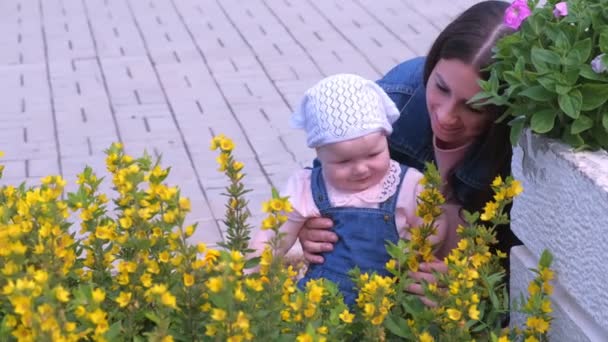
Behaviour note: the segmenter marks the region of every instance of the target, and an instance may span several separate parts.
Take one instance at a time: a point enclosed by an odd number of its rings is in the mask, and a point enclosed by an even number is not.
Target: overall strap
[[[385,201],[379,205],[379,208],[394,213],[396,208],[397,202],[404,178],[406,173],[407,173],[408,168],[409,167],[403,164],[399,164],[401,169],[399,183],[396,192],[390,197]]]
[[[318,209],[321,211],[325,210],[331,207],[331,205],[325,184],[322,174],[322,167],[315,167],[312,169],[311,180],[311,190],[314,202]]]

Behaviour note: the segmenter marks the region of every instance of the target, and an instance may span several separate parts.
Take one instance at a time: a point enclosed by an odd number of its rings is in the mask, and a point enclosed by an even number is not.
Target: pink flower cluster
[[[531,15],[531,11],[528,5],[526,0],[515,0],[507,9],[505,13],[504,20],[504,24],[509,27],[516,30],[520,27],[522,23],[527,17]]]
[[[523,21],[532,14],[532,12],[528,5],[527,0],[515,0],[507,9],[504,16],[504,24],[509,27],[516,30],[520,27]],[[556,18],[567,16],[568,10],[567,2],[564,1],[557,3],[554,7],[553,13]]]

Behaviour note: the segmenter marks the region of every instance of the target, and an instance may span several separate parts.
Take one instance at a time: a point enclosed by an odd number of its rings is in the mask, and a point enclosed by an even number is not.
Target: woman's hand
[[[318,254],[325,252],[333,251],[333,244],[338,241],[338,236],[331,230],[333,223],[331,219],[325,218],[309,218],[304,224],[298,236],[303,250],[305,259],[310,263],[319,264],[324,262],[324,258]]]
[[[407,289],[407,291],[413,294],[418,295],[424,304],[430,307],[435,307],[436,303],[430,300],[424,296],[423,281],[430,283],[437,283],[437,280],[433,274],[433,270],[440,273],[447,273],[448,268],[446,264],[441,260],[436,259],[436,260],[429,262],[422,263],[420,264],[418,272],[409,272],[409,275],[417,282],[410,285]],[[438,287],[445,287],[441,284],[438,284]]]

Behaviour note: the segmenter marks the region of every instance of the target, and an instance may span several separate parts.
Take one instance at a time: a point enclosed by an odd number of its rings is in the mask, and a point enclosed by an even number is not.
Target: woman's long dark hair
[[[445,60],[456,59],[479,70],[479,77],[486,80],[490,75],[485,69],[492,61],[492,49],[497,41],[512,30],[503,24],[503,17],[509,3],[502,1],[485,1],[474,5],[460,15],[441,32],[428,53],[424,70],[424,81],[425,87],[432,72],[439,60]],[[475,156],[476,160],[484,160],[484,165],[492,166],[491,174],[505,176],[510,173],[510,167],[512,151],[509,139],[509,126],[505,123],[493,123],[486,132],[481,136]],[[455,191],[456,198],[462,203],[464,208],[470,211],[480,210],[485,203],[492,198],[489,186],[486,190],[466,195],[467,200],[463,201],[464,195]],[[495,118],[504,112],[504,108],[493,106],[485,106],[484,111]]]

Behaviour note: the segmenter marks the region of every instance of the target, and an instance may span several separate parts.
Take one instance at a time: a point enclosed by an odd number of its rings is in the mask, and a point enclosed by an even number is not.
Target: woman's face
[[[431,73],[426,88],[427,107],[430,115],[432,129],[439,147],[448,149],[460,147],[472,141],[483,133],[491,123],[492,119],[491,115],[472,107],[467,101],[481,90],[477,83],[479,78],[477,69],[456,59],[440,59]]]

